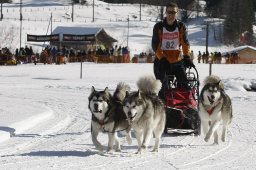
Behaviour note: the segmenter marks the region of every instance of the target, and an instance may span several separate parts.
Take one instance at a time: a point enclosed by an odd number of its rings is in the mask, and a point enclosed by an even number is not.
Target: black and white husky
[[[147,147],[153,134],[155,138],[155,144],[153,149],[154,153],[158,151],[160,144],[161,136],[163,132],[165,127],[166,119],[165,110],[163,102],[159,99],[157,95],[162,85],[160,81],[155,79],[153,76],[146,76],[140,78],[137,83],[139,90],[131,93],[127,92],[126,96],[123,102],[123,109],[127,117],[130,124],[135,131],[135,133],[138,143],[138,153],[142,153]]]
[[[232,105],[230,97],[225,93],[224,89],[224,85],[221,80],[218,76],[217,76],[212,75],[205,78],[204,82],[204,86],[202,90],[201,89],[199,104],[199,115],[201,119],[202,128],[205,136],[204,141],[208,142],[212,135],[214,134],[214,144],[218,144],[218,135],[217,130],[222,121],[223,127],[221,139],[224,142],[226,139],[226,133],[228,125],[231,123],[232,119]]]
[[[96,148],[102,153],[103,151],[103,147],[101,143],[97,139],[99,132],[107,132],[109,137],[108,144],[108,151],[112,151],[114,142],[115,142],[115,151],[121,151],[120,145],[117,134],[117,131],[121,131],[125,130],[127,133],[126,138],[129,144],[131,143],[131,139],[130,126],[128,122],[125,114],[122,108],[122,102],[124,98],[127,90],[129,92],[130,87],[123,83],[119,83],[115,91],[113,97],[109,92],[107,87],[102,91],[97,91],[92,85],[91,92],[89,99],[89,109],[92,113],[91,128],[91,133],[92,141]]]

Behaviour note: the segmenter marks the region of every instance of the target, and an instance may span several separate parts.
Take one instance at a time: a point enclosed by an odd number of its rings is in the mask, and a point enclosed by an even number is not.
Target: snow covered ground
[[[128,145],[124,137],[121,137],[122,153],[99,155],[91,141],[90,130],[91,115],[88,109],[88,98],[92,85],[99,89],[104,89],[107,85],[113,92],[119,80],[129,84],[132,90],[136,90],[136,82],[139,76],[147,74],[153,74],[152,64],[105,64],[83,63],[83,78],[80,80],[80,63],[69,63],[65,65],[36,65],[31,64],[14,66],[0,66],[0,118],[0,169],[34,169],[104,169],[255,169],[256,144],[255,127],[256,117],[255,112],[256,92],[247,92],[244,88],[256,83],[255,75],[256,69],[255,65],[213,65],[213,73],[221,77],[225,85],[227,93],[232,97],[234,118],[227,136],[227,141],[218,145],[212,145],[212,140],[208,143],[204,142],[203,137],[196,137],[192,135],[180,136],[163,136],[159,153],[148,152],[142,155],[136,155],[137,141],[133,136],[132,145]],[[201,84],[208,73],[208,64],[196,64],[199,72]],[[98,137],[103,144],[107,146],[107,135],[103,134]],[[154,145],[152,139],[150,146]]]
[[[124,138],[121,138],[122,152],[118,153],[99,155],[91,142],[90,129],[91,115],[88,109],[88,98],[92,85],[99,89],[104,89],[107,85],[113,92],[119,80],[129,84],[132,90],[136,90],[136,82],[139,76],[147,74],[153,74],[153,64],[105,64],[83,63],[83,78],[80,80],[80,63],[69,63],[65,65],[36,65],[31,64],[14,66],[0,66],[0,75],[0,169],[8,170],[23,169],[39,170],[52,169],[140,169],[255,169],[256,143],[255,128],[256,117],[255,113],[256,93],[244,90],[256,85],[255,73],[256,69],[255,65],[213,65],[213,73],[221,77],[233,102],[234,118],[227,136],[227,142],[212,146],[213,141],[205,143],[202,137],[196,137],[191,135],[183,136],[163,136],[159,153],[148,152],[142,155],[136,155],[137,143],[135,137],[132,144],[128,145]],[[41,5],[41,1],[31,0],[22,0],[25,5],[23,9],[22,46],[31,45],[41,51],[41,45],[26,42],[26,34],[46,34],[51,12],[54,19],[53,29],[57,26],[101,26],[112,36],[119,40],[118,45],[126,46],[127,42],[127,17],[140,14],[138,4],[133,6],[121,5],[111,5],[95,0],[96,6],[95,24],[91,22],[92,16],[92,8],[85,6],[75,6],[75,23],[70,22],[71,5],[65,6],[66,0],[45,1]],[[129,46],[133,54],[139,53],[150,49],[151,36],[156,14],[147,12],[154,11],[149,5],[142,8],[143,12],[142,21],[138,21],[138,18],[130,21]],[[4,4],[3,10],[4,18],[0,25],[0,47],[9,47],[13,50],[19,46],[19,6],[15,4]],[[189,38],[192,48],[196,55],[198,50],[205,50],[205,42],[204,17],[193,19],[188,23]],[[210,29],[209,46],[210,52],[227,48],[213,40],[213,29]],[[197,64],[201,83],[208,74],[208,64]],[[104,145],[107,145],[107,134],[99,136]]]

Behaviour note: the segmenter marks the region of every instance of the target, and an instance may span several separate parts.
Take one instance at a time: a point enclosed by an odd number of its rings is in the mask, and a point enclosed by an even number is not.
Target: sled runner
[[[200,135],[200,120],[198,112],[199,87],[199,77],[196,68],[190,68],[192,69],[187,69],[186,73],[188,82],[183,83],[178,85],[174,75],[169,75],[165,76],[164,83],[163,82],[164,88],[165,103],[166,115],[166,122],[165,133],[186,133],[184,134],[193,133],[196,135]]]

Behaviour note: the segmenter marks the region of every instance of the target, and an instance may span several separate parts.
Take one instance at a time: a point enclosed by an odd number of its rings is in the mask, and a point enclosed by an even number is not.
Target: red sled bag
[[[164,83],[165,87],[164,94],[165,100],[166,118],[166,122],[165,133],[193,133],[196,135],[200,135],[200,119],[198,113],[199,86],[199,82],[198,73],[194,67],[196,74],[195,74],[189,70],[187,73],[188,87],[177,87],[175,80],[172,75],[166,77]]]
[[[190,89],[190,90],[183,88],[179,88],[177,89],[172,89],[168,91],[167,92],[165,96],[166,96],[166,101],[165,106],[168,107],[186,108],[189,107],[196,109],[197,109],[197,103],[195,97],[195,89]]]

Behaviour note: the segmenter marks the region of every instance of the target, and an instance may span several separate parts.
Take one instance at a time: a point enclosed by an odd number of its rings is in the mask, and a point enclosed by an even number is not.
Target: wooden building
[[[224,53],[223,54],[224,57],[228,52],[230,55],[229,61],[234,61],[234,63],[239,64],[256,64],[256,48],[251,46],[239,46],[241,47],[237,47],[231,50],[227,51]],[[230,54],[235,53],[239,54],[238,55],[238,58],[236,59]],[[230,62],[226,62],[229,63],[230,63]],[[226,60],[227,61],[227,57]]]

